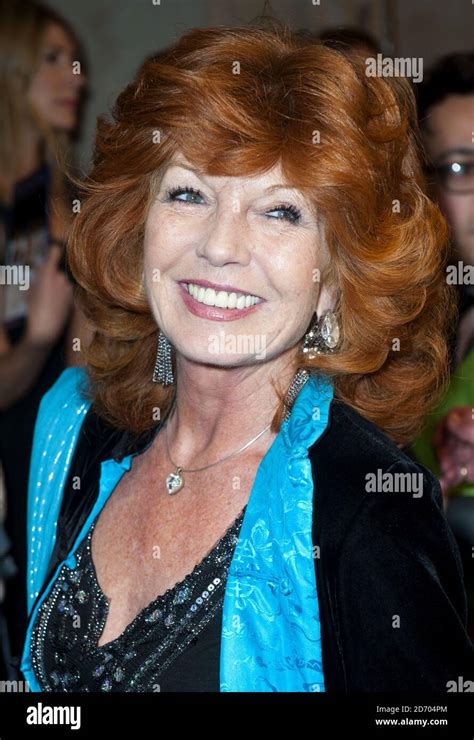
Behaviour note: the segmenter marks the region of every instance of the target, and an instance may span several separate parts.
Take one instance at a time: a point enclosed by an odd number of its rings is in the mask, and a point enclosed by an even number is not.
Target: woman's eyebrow
[[[169,166],[167,170],[168,171],[173,168],[177,168],[176,167],[180,168],[185,169],[192,172],[201,177],[205,175],[205,173],[200,170],[189,165],[186,165],[178,162],[174,162],[169,165]]]
[[[272,185],[265,189],[265,192],[271,192],[275,190],[280,189],[291,190],[301,194],[301,192],[299,188],[287,184],[281,183],[283,184],[278,184]]]
[[[169,165],[167,172],[168,171],[173,168],[181,168],[192,172],[200,177],[205,177],[207,174],[196,168],[186,164],[177,162],[174,162]],[[286,183],[279,183],[271,185],[264,190],[265,193],[270,193],[278,189],[282,189],[294,191],[299,194],[302,194],[300,189],[294,186],[292,186]]]
[[[62,52],[64,51],[72,54],[75,53],[74,47],[67,46],[56,42],[49,42],[44,45],[43,50],[45,51]]]

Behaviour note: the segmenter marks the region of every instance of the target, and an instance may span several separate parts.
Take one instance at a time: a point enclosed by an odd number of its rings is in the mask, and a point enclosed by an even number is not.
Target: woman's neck
[[[177,383],[175,404],[167,421],[169,444],[175,459],[182,460],[184,466],[190,460],[209,456],[213,459],[246,444],[271,422],[280,402],[271,380],[285,393],[294,375],[295,347],[279,357],[264,363],[234,368],[211,367],[189,361],[181,356],[177,357]],[[266,447],[274,434],[270,430],[256,442],[256,446]]]

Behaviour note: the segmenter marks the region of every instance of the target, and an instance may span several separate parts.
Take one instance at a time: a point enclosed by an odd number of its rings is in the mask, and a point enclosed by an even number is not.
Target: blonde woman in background
[[[0,86],[3,111],[0,121],[0,252],[2,264],[0,314],[0,458],[4,478],[3,525],[12,544],[12,554],[18,568],[18,574],[7,582],[4,606],[9,635],[2,637],[3,661],[9,678],[13,678],[22,644],[26,615],[24,587],[27,470],[31,449],[34,423],[41,398],[66,366],[79,363],[81,353],[74,350],[72,338],[87,339],[81,316],[73,304],[72,285],[62,265],[64,244],[71,222],[71,193],[62,170],[66,157],[70,160],[71,137],[77,129],[79,104],[85,81],[80,62],[80,48],[74,33],[65,20],[45,6],[26,0],[0,0]]]

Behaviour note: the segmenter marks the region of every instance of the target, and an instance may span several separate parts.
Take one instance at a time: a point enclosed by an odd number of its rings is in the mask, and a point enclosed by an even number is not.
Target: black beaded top
[[[220,631],[226,579],[245,512],[246,505],[234,522],[204,559],[181,581],[159,596],[141,611],[117,638],[99,647],[97,643],[105,626],[109,604],[99,585],[91,553],[91,539],[98,515],[76,552],[76,566],[72,569],[63,564],[57,578],[39,609],[32,629],[31,650],[33,669],[43,691],[64,692],[143,692],[181,690],[198,691],[219,690]]]

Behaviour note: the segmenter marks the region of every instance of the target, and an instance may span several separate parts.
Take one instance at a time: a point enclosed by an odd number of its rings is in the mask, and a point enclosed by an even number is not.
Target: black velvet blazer
[[[467,634],[467,604],[461,559],[456,542],[444,514],[440,487],[433,474],[409,458],[380,429],[342,402],[332,400],[327,428],[309,451],[313,471],[314,499],[313,543],[316,547],[315,567],[321,625],[323,667],[326,692],[379,691],[448,691],[452,682],[474,680],[474,648]],[[57,530],[57,536],[46,577],[38,599],[61,561],[67,557],[98,495],[100,463],[107,458],[121,459],[130,453],[144,451],[152,442],[154,431],[136,437],[113,429],[90,409],[83,423],[65,486]],[[423,475],[422,496],[398,492],[367,492],[366,474],[378,472]],[[73,496],[72,476],[81,477],[81,496]]]

